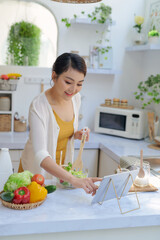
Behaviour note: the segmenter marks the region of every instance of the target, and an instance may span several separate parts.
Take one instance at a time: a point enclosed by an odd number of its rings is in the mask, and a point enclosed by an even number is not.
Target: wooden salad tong
[[[85,127],[83,130],[83,132],[81,142],[79,151],[77,159],[73,162],[72,169],[73,170],[78,171],[82,171],[83,167],[82,154],[86,138],[87,134],[86,136],[86,133],[88,131],[88,127]]]

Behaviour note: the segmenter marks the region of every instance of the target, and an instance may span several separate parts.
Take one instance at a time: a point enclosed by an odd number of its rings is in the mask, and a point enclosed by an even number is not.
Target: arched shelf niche
[[[8,49],[7,40],[8,36],[11,25],[22,20],[33,23],[41,29],[41,41],[39,58],[38,67],[51,67],[53,63],[57,56],[57,51],[58,31],[57,22],[54,14],[49,7],[39,1],[29,0],[28,1],[22,0],[21,1],[17,0],[0,0],[0,7],[1,11],[0,18],[0,28],[4,35],[1,35],[0,48],[0,65],[6,65],[7,53],[7,47]],[[9,63],[14,66],[14,61],[13,63]],[[28,64],[23,64],[26,65]]]

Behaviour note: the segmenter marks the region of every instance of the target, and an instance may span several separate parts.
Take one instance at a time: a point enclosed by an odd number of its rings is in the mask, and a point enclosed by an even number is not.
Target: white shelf
[[[73,18],[75,19],[71,19],[71,24],[83,24],[98,25],[104,25],[100,23],[99,23],[96,21],[91,21],[91,19],[89,18]],[[112,24],[109,23],[111,22],[108,21],[104,24],[106,25],[115,25],[115,21],[112,21]]]
[[[160,44],[146,44],[144,45],[137,45],[129,47],[126,48],[126,51],[143,51],[156,50],[160,50]]]
[[[12,111],[0,111],[0,114],[12,114]]]
[[[111,69],[97,69],[87,68],[87,73],[90,74],[106,74],[111,75],[120,74],[121,72],[122,71]]]
[[[14,92],[12,91],[0,90],[0,94],[12,94]]]

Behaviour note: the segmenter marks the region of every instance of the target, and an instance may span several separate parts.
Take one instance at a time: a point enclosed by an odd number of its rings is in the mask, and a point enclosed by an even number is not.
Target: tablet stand
[[[106,195],[108,191],[110,184],[112,183],[114,189],[118,204],[121,214],[123,214],[136,210],[140,209],[140,204],[138,198],[137,192],[136,191],[134,187],[136,197],[138,205],[138,207],[134,209],[132,209],[128,211],[123,212],[120,205],[120,201],[119,201],[121,198],[126,187],[128,183],[130,178],[131,178],[133,186],[134,188],[133,180],[133,178],[131,174],[129,174],[129,177],[128,175],[126,183],[123,189],[122,190],[120,197],[118,197],[117,192],[115,187],[114,182],[112,178],[110,178],[109,182],[106,184],[108,185],[106,190],[102,201],[101,202],[97,202],[101,205],[102,205],[104,201]]]

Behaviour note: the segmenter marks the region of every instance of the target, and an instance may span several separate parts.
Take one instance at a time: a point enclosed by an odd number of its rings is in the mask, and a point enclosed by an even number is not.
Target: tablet
[[[134,170],[132,171],[124,172],[116,174],[105,176],[100,184],[100,185],[93,199],[91,204],[98,203],[115,198],[116,198],[115,190],[116,188],[116,191],[118,199],[119,197],[127,195],[128,192],[133,184],[132,180],[133,177],[133,182],[134,181],[137,175],[139,170]],[[114,190],[114,188],[112,183],[114,183],[115,188]],[[132,179],[131,177],[130,177],[128,176],[132,175]],[[107,190],[107,194],[106,192]],[[123,191],[123,195],[122,193]]]

